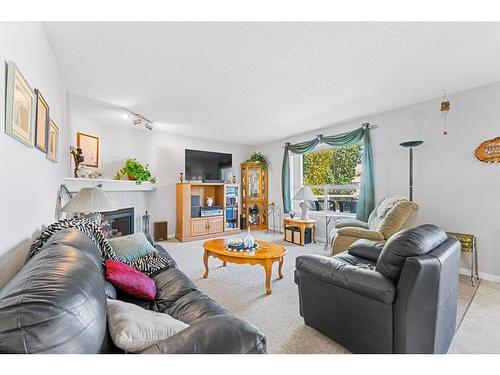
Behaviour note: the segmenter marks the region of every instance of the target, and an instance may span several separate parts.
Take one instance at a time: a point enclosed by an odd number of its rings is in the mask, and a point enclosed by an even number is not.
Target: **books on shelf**
[[[238,208],[237,206],[235,207],[226,207],[226,213],[225,211],[226,221],[226,227],[229,228],[238,228]]]

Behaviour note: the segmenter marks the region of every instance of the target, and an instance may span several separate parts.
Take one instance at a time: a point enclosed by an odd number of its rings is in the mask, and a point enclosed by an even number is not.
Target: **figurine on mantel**
[[[84,162],[84,157],[82,154],[82,148],[70,146],[70,152],[73,157],[75,166],[74,171],[74,177],[79,178],[96,179],[102,176],[102,173],[98,169],[92,168],[87,168],[80,164]]]
[[[74,169],[74,177],[76,178],[80,177],[78,175],[78,171],[80,167],[80,164],[84,161],[84,157],[82,153],[82,149],[78,147],[76,147],[70,146],[70,152],[73,157],[74,161],[75,168]]]
[[[77,176],[78,178],[95,179],[102,177],[102,173],[98,170],[81,166],[80,167],[77,172]]]

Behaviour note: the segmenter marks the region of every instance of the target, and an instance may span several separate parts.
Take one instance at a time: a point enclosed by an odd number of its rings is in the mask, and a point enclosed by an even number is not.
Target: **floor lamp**
[[[424,143],[423,141],[410,141],[406,142],[400,143],[400,146],[407,148],[409,148],[409,200],[413,202],[413,148],[414,148]]]

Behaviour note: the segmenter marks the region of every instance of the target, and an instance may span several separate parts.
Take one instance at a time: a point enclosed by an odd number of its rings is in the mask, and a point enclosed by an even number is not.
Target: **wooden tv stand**
[[[241,193],[239,184],[209,183],[186,183],[176,183],[176,239],[183,242],[216,237],[238,233],[240,232],[239,221],[241,209]],[[197,211],[202,207],[207,205],[207,197],[213,197],[213,206],[222,206],[222,215],[214,216],[201,217]],[[197,204],[192,207],[193,203],[199,203]]]

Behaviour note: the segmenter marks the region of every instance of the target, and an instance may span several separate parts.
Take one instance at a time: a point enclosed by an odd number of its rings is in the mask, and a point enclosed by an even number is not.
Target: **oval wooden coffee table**
[[[283,260],[283,256],[287,253],[287,249],[283,246],[268,242],[260,241],[255,241],[262,247],[252,252],[243,252],[229,251],[225,249],[226,239],[214,239],[205,242],[203,245],[204,249],[204,258],[205,272],[203,277],[207,278],[209,273],[208,260],[210,256],[217,258],[223,261],[223,266],[225,266],[226,262],[240,264],[261,265],[264,267],[266,279],[265,281],[266,293],[271,295],[271,289],[270,282],[272,271],[272,266],[274,262],[279,262],[278,273],[279,279],[283,278],[282,270]]]

